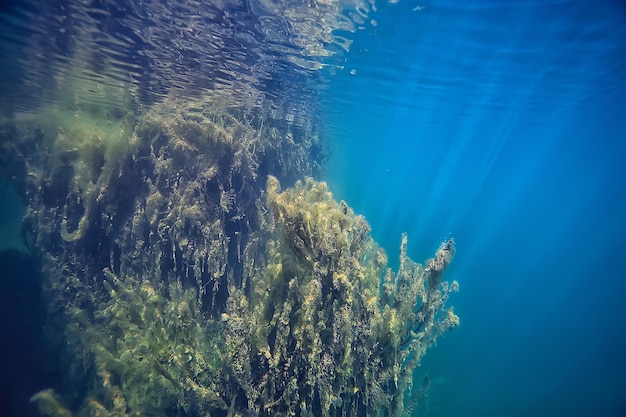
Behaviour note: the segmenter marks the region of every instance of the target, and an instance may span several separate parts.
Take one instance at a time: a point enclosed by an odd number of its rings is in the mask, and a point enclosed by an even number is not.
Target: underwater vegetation
[[[267,187],[267,198],[270,214],[269,236],[263,239],[261,256],[249,255],[245,273],[245,285],[241,288],[232,287],[224,319],[226,330],[226,345],[229,349],[228,361],[232,364],[235,377],[249,402],[247,408],[264,415],[276,414],[310,416],[402,415],[404,408],[404,392],[412,390],[412,373],[425,351],[439,335],[460,323],[452,309],[445,310],[444,305],[450,293],[457,290],[459,284],[442,284],[440,276],[454,255],[454,241],[445,242],[425,268],[406,257],[407,238],[403,235],[398,274],[386,267],[388,257],[371,239],[369,226],[363,217],[357,215],[343,202],[335,202],[325,183],[308,179],[281,193],[277,179],[270,176]],[[413,398],[407,398],[407,404],[412,407]],[[257,266],[257,259],[266,260]]]
[[[336,202],[325,183],[314,179],[324,168],[318,164],[324,152],[311,125],[290,125],[267,113],[218,108],[202,101],[179,103],[168,101],[139,117],[131,110],[92,113],[64,107],[44,108],[29,117],[2,121],[2,161],[28,207],[23,229],[44,273],[42,295],[47,313],[46,346],[56,357],[64,378],[62,386],[33,394],[32,400],[45,416],[395,416],[410,415],[427,387],[413,385],[413,371],[439,336],[459,324],[459,319],[446,303],[459,284],[442,281],[455,250],[453,239],[443,243],[424,267],[407,257],[407,236],[401,237],[399,270],[389,268],[386,252],[373,241],[368,223],[344,202]]]

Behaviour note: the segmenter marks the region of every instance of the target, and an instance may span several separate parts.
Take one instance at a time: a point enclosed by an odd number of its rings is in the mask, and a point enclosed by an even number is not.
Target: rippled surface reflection
[[[211,1],[62,1],[52,2],[29,0],[5,6],[0,16],[2,31],[0,43],[1,65],[2,110],[27,109],[45,102],[58,102],[60,95],[81,105],[109,103],[149,105],[169,96],[213,96],[228,105],[258,106],[268,102],[288,112],[299,112],[308,107],[316,91],[317,69],[341,65],[341,54],[349,48],[351,34],[360,27],[372,24],[367,17],[373,6],[362,0],[260,1],[215,0]]]

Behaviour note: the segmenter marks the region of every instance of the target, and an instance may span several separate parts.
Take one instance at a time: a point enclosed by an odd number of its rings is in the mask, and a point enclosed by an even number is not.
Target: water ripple
[[[280,1],[262,0],[215,0],[208,2],[185,0],[170,1],[160,0],[135,1],[111,0],[45,2],[41,0],[28,0],[5,7],[0,16],[0,50],[2,57],[2,110],[29,108],[47,102],[58,103],[60,92],[74,91],[73,104],[109,101],[116,105],[126,105],[130,102],[143,106],[158,102],[171,95],[215,95],[227,105],[259,106],[268,99],[289,102],[309,100],[315,96],[316,70],[340,63],[339,55],[348,50],[351,43],[350,34],[367,23],[367,15],[371,7],[367,1],[303,0]]]

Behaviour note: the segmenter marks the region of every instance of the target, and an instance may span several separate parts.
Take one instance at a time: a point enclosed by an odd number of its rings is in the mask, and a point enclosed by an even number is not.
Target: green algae
[[[310,128],[279,124],[266,114],[219,109],[202,102],[164,105],[140,117],[123,112],[85,115],[85,111],[42,115],[25,121],[12,121],[3,145],[17,186],[28,206],[25,224],[45,275],[43,291],[48,312],[49,348],[58,353],[65,384],[33,396],[43,415],[147,416],[194,415],[375,416],[399,416],[411,411],[424,393],[412,385],[412,373],[427,350],[441,334],[458,325],[459,319],[445,303],[459,284],[443,282],[442,274],[454,255],[454,241],[443,242],[433,259],[422,266],[407,258],[407,236],[402,237],[398,272],[387,267],[387,254],[372,240],[368,223],[344,202],[336,202],[325,183],[310,178],[319,172],[313,157],[319,154],[317,134]]]

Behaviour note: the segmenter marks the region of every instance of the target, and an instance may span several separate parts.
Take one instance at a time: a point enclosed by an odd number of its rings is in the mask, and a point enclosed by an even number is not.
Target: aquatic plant
[[[407,257],[407,236],[402,236],[399,271],[387,268],[387,255],[372,239],[368,223],[344,202],[336,202],[325,184],[309,177],[316,169],[311,153],[318,152],[312,132],[282,125],[263,115],[215,109],[206,103],[189,103],[182,106],[170,103],[134,120],[131,131],[102,142],[118,145],[115,152],[98,147],[97,158],[87,158],[87,143],[76,137],[79,147],[64,148],[73,135],[81,136],[80,118],[68,138],[35,154],[28,150],[47,143],[44,131],[19,125],[2,130],[10,168],[29,208],[25,224],[45,275],[43,291],[48,313],[48,343],[63,370],[64,384],[55,391],[46,390],[32,396],[44,415],[148,416],[195,415],[376,416],[398,416],[412,409],[424,390],[412,388],[412,373],[426,351],[441,334],[459,324],[459,318],[444,304],[459,285],[443,282],[442,275],[454,255],[454,241],[444,242],[424,268]],[[280,182],[290,184],[298,177],[307,177],[281,192]],[[82,175],[95,172],[86,183]]]
[[[226,404],[220,394],[223,340],[220,329],[211,320],[206,320],[197,303],[197,295],[195,289],[183,289],[180,282],[173,282],[166,286],[154,287],[150,280],[126,276],[123,280],[107,269],[106,285],[109,290],[110,300],[102,305],[102,309],[95,312],[93,321],[87,318],[85,312],[78,310],[70,311],[74,318],[68,329],[89,351],[89,355],[93,357],[98,387],[92,392],[85,406],[93,415],[98,410],[105,410],[112,415],[125,415],[129,413],[144,415],[166,415],[168,410],[179,408],[190,415],[208,415],[212,409],[227,409]]]
[[[267,227],[271,232],[249,246],[257,253],[247,253],[243,286],[230,285],[230,296],[223,319],[226,325],[226,343],[233,372],[248,401],[247,409],[262,415],[276,414],[310,416],[401,415],[404,409],[404,391],[410,390],[413,371],[428,347],[444,332],[457,325],[459,320],[452,310],[444,307],[450,293],[459,289],[456,281],[451,285],[441,282],[441,275],[454,254],[454,241],[445,242],[424,269],[406,256],[407,238],[403,235],[398,274],[386,268],[387,256],[371,239],[369,226],[362,216],[355,215],[345,202],[335,202],[325,183],[308,179],[281,193],[277,179],[270,176],[267,187],[267,201],[270,213]]]

